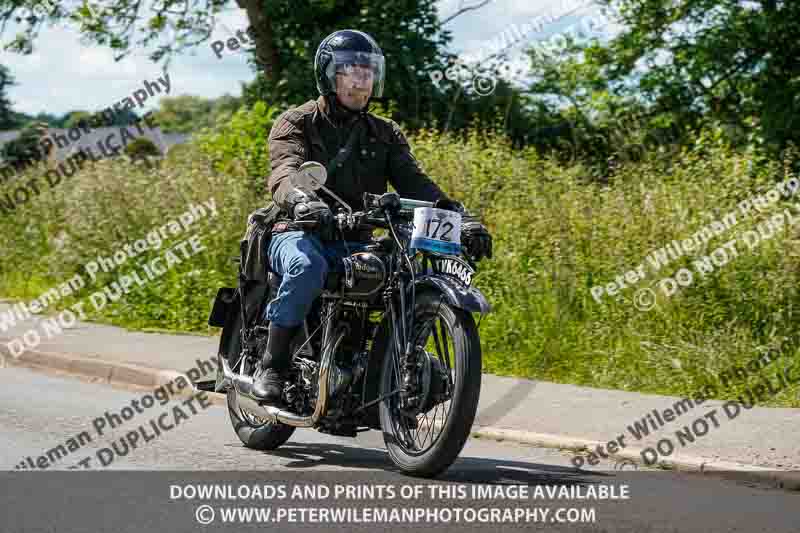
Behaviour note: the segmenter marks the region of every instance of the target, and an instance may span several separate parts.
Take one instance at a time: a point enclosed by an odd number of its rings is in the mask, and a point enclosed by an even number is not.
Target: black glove
[[[465,209],[462,203],[452,200],[444,195],[435,201],[434,208],[442,209],[457,212],[462,214],[465,213]]]
[[[315,201],[320,201],[319,197],[313,191],[309,191],[296,188],[292,188],[287,194],[284,200],[283,207],[291,217],[295,218],[295,208],[300,205]]]
[[[292,215],[295,222],[300,224],[304,230],[311,231],[318,231],[322,240],[332,240],[334,237],[334,221],[332,213],[329,207],[312,192],[298,189],[294,189],[287,194],[285,201],[285,205]]]
[[[461,234],[461,239],[467,255],[472,261],[477,262],[484,257],[492,259],[492,237],[488,230],[483,224],[476,220],[462,223]]]

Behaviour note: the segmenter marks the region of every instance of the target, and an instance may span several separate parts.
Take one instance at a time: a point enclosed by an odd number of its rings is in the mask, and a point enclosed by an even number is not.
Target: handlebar
[[[418,207],[433,207],[435,203],[431,202],[404,198],[399,198],[400,207],[400,211],[409,211],[413,212],[414,209]],[[379,208],[381,200],[386,195],[379,195],[367,193],[364,193],[364,204],[367,209],[375,208]],[[385,193],[388,194],[396,194],[394,193]]]
[[[340,228],[357,228],[363,226],[369,226],[388,229],[386,213],[397,215],[401,218],[411,219],[413,210],[418,207],[433,207],[434,203],[430,202],[403,198],[399,198],[396,193],[386,193],[382,195],[371,194],[364,192],[363,197],[365,211],[347,213],[341,212],[335,216]]]

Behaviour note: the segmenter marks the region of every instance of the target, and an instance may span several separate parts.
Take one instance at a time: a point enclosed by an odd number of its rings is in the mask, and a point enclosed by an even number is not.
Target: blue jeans
[[[322,291],[328,271],[342,271],[341,259],[352,253],[361,251],[368,242],[336,241],[323,244],[316,235],[302,231],[289,231],[271,236],[267,250],[271,270],[283,277],[276,298],[269,302],[265,314],[265,319],[282,327],[291,327],[302,324],[314,301]]]

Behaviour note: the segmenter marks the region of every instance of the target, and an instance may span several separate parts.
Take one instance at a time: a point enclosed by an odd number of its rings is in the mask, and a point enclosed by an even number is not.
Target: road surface
[[[102,516],[82,512],[83,527],[95,523],[95,531],[143,531],[169,522],[169,531],[237,531],[264,528],[263,524],[217,524],[199,529],[193,513],[200,500],[169,493],[176,480],[234,485],[292,483],[363,486],[392,485],[399,491],[403,485],[438,485],[463,488],[469,496],[459,502],[473,508],[473,520],[479,508],[516,509],[521,503],[507,487],[524,487],[530,499],[538,486],[555,492],[605,486],[616,490],[617,499],[574,499],[525,501],[526,508],[551,508],[548,516],[527,514],[524,520],[500,524],[451,521],[437,524],[312,524],[297,514],[291,524],[286,510],[279,530],[397,531],[421,527],[455,531],[518,528],[531,531],[710,532],[800,532],[800,494],[740,482],[675,472],[616,470],[610,462],[578,472],[570,463],[571,453],[505,442],[471,438],[456,463],[436,481],[412,479],[396,471],[385,450],[380,432],[364,432],[354,439],[330,436],[306,429],[297,430],[289,442],[274,453],[245,449],[233,432],[225,407],[182,398],[151,406],[111,429],[115,416],[146,392],[97,384],[72,377],[12,367],[0,369],[0,468],[4,477],[0,509],[18,508],[0,519],[1,531],[20,531],[42,521],[61,521],[54,531],[72,531],[68,524],[77,517],[52,514],[64,503],[64,490],[74,493],[73,510],[86,504],[86,499],[96,498],[91,479],[107,476]],[[386,500],[386,494],[360,498],[358,504],[428,507],[459,503],[455,492],[438,492],[435,499],[430,492],[416,498]],[[560,507],[594,511],[593,519],[553,524],[553,511]],[[473,500],[474,488],[489,484],[503,485],[504,495]],[[146,427],[133,448],[123,445],[127,435],[138,427]],[[45,458],[35,476],[15,468]],[[54,489],[68,475],[70,489]],[[127,487],[133,492],[123,499],[124,490],[115,486]],[[214,504],[242,505],[242,501],[228,501]],[[351,502],[339,500],[326,503],[341,506]],[[171,482],[155,477],[169,474]],[[51,451],[61,444],[63,453]],[[627,498],[619,497],[627,485]],[[263,499],[249,504],[264,505]]]

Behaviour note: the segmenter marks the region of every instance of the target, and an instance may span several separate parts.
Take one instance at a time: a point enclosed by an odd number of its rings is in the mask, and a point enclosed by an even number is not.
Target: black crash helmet
[[[322,40],[315,55],[314,66],[315,76],[318,90],[321,95],[327,95],[336,93],[336,72],[346,72],[355,66],[366,67],[372,71],[373,82],[372,97],[380,98],[383,94],[385,75],[385,63],[383,53],[374,39],[365,32],[347,29],[334,32]]]

